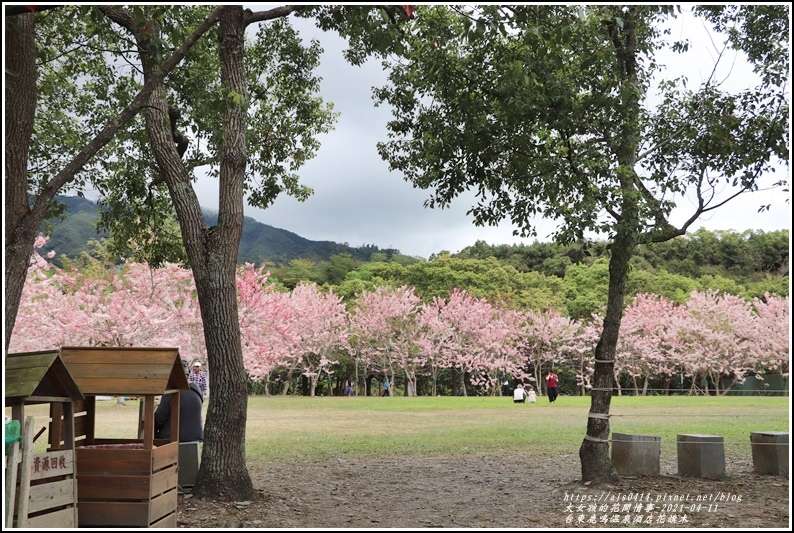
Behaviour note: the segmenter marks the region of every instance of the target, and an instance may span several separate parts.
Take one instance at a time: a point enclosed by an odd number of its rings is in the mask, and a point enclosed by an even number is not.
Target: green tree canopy
[[[759,72],[769,67],[775,75],[763,76],[759,84],[740,91],[728,91],[712,76],[693,90],[680,78],[665,78],[659,51],[685,52],[690,44],[664,31],[664,23],[681,12],[674,6],[634,5],[555,6],[555,5],[421,6],[408,29],[403,57],[386,63],[389,73],[388,84],[376,90],[376,99],[391,106],[390,139],[378,145],[382,157],[416,187],[430,191],[426,206],[445,207],[466,190],[475,192],[477,200],[469,212],[477,225],[495,225],[508,218],[524,237],[536,235],[535,221],[537,217],[558,222],[553,237],[560,243],[581,242],[589,233],[608,235],[610,252],[604,326],[596,351],[593,395],[587,433],[580,449],[583,479],[604,481],[618,478],[608,456],[609,412],[615,354],[632,254],[638,245],[664,241],[685,234],[696,219],[741,195],[768,186],[788,185],[770,177],[777,166],[789,162],[788,62],[778,51],[788,47],[788,10],[751,6],[737,11],[718,7],[707,13],[712,20],[742,29],[729,35],[716,61],[729,61],[728,47],[744,49]],[[682,224],[671,219],[671,211],[683,197],[695,199]],[[761,42],[772,37],[777,44],[770,46]]]

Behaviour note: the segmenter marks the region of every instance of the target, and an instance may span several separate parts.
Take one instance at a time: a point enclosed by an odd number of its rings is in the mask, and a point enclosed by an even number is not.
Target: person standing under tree
[[[189,381],[189,389],[179,390],[179,442],[203,441],[203,429],[202,416],[203,396],[197,383]],[[171,394],[164,394],[154,414],[155,426],[155,438],[162,439],[171,439],[170,421],[171,411]],[[188,363],[183,358],[182,363],[186,376],[188,375]]]
[[[557,398],[558,394],[557,388],[558,376],[550,369],[546,377],[547,383],[547,391],[550,403],[554,403]]]
[[[384,376],[382,397],[388,396],[389,394],[389,385],[388,376]]]
[[[201,362],[197,361],[193,364],[193,368],[188,375],[188,381],[191,382],[196,383],[199,387],[203,396],[206,396],[207,388],[207,381],[206,374],[202,370],[202,366]]]

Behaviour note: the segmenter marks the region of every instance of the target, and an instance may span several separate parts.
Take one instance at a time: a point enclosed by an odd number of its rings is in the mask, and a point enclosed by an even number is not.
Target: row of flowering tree
[[[677,305],[664,297],[639,293],[625,310],[615,365],[615,373],[625,372],[633,379],[636,391],[640,380],[644,394],[651,378],[662,376],[667,384],[678,373],[692,377],[692,387],[695,391],[702,382],[710,381],[718,394],[727,392],[735,384],[752,375],[760,379],[764,373],[777,373],[788,379],[789,368],[790,298],[766,294],[763,299],[754,298],[752,303],[733,295],[708,290],[692,291],[686,304]]]
[[[346,303],[331,290],[324,291],[314,284],[301,284],[290,292],[278,292],[264,269],[248,265],[238,268],[237,289],[245,368],[252,380],[266,383],[282,379],[284,394],[295,377],[304,376],[309,384],[309,394],[313,396],[324,373],[329,379],[350,359],[369,376],[403,382],[406,396],[418,394],[420,378],[431,384],[427,392],[436,395],[439,372],[448,368],[468,377],[468,383],[480,392],[495,394],[504,376],[535,384],[543,393],[543,373],[552,367],[572,370],[582,395],[589,388],[593,362],[592,357],[602,318],[597,315],[586,321],[569,319],[554,311],[515,311],[456,289],[446,297],[423,302],[410,287],[379,286]],[[191,271],[172,264],[156,269],[139,262],[111,268],[92,260],[79,268],[57,269],[37,254],[31,265],[11,343],[11,351],[44,350],[66,345],[147,346],[178,346],[183,357],[206,359],[200,317]],[[628,376],[637,394],[646,394],[650,380],[661,378],[667,384],[676,375],[690,376],[694,387],[708,377],[720,393],[747,376],[773,372],[788,377],[789,299],[770,295],[752,302],[713,291],[693,292],[682,306],[662,297],[639,293],[625,309],[615,367],[615,377]],[[723,378],[730,383],[720,391]]]

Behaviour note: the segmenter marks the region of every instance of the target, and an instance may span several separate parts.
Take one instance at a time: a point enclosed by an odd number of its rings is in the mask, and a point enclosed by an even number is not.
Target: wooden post
[[[11,528],[14,526],[13,522],[15,506],[16,488],[19,465],[21,459],[20,444],[19,440],[12,443],[10,452],[6,457],[5,488],[5,500],[6,518],[4,528]]]
[[[170,406],[171,410],[170,419],[170,439],[174,442],[179,442],[179,424],[180,404],[181,396],[180,391],[177,390],[176,392],[172,393]]]
[[[139,438],[143,441],[143,445],[144,449],[150,449],[153,447],[154,433],[154,395],[147,395],[142,398],[141,410],[142,421],[151,421],[153,422],[144,424],[141,434]]]
[[[67,401],[64,405],[64,410],[65,416],[64,421],[66,432],[66,436],[64,446],[65,449],[71,449],[72,453],[72,460],[74,461],[76,457],[74,404]],[[77,500],[78,488],[78,483],[75,464],[73,467],[72,480],[73,487],[72,492],[74,498],[72,527],[78,527],[78,504]]]
[[[17,527],[25,527],[27,522],[29,503],[31,470],[33,455],[33,442],[34,420],[33,416],[27,416],[24,426],[22,454],[21,471],[19,486],[19,497],[17,517]]]
[[[145,419],[144,412],[144,407],[145,401],[142,397],[139,401],[139,415],[137,437],[139,440],[143,440],[144,430]]]
[[[95,444],[96,408],[96,396],[87,396],[85,400],[86,401],[85,432],[85,443],[91,445]]]
[[[50,450],[62,450],[64,445],[61,440],[64,435],[63,429],[64,417],[63,404],[60,402],[54,402],[50,404],[50,429],[48,437],[49,441],[48,445]]]

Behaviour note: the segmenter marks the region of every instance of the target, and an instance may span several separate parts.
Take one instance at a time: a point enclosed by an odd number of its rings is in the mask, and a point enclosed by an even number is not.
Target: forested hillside
[[[397,255],[390,260],[376,254],[370,262],[359,261],[346,254],[335,255],[319,263],[297,260],[271,268],[272,276],[290,290],[303,280],[329,286],[347,299],[381,284],[413,287],[424,300],[446,296],[455,288],[466,290],[475,296],[503,302],[513,307],[533,309],[552,308],[574,318],[586,317],[605,306],[608,283],[608,251],[603,243],[566,246],[539,242],[528,246],[490,245],[478,242],[456,254],[442,253],[426,262]],[[691,236],[685,236],[664,244],[638,248],[627,285],[627,297],[639,293],[653,293],[683,304],[692,290],[719,290],[747,299],[763,297],[765,293],[788,296],[789,272],[789,232],[709,232],[702,229]]]
[[[304,281],[335,288],[339,294],[349,297],[382,283],[412,286],[423,299],[446,295],[454,288],[464,289],[476,296],[500,300],[520,308],[554,308],[572,317],[582,317],[598,310],[606,302],[608,249],[605,242],[568,245],[536,242],[530,245],[489,244],[479,240],[456,254],[441,252],[427,261],[403,255],[392,249],[380,249],[374,245],[354,247],[329,241],[311,241],[296,234],[246,218],[239,255],[239,263],[267,264],[274,280],[288,290]],[[682,303],[692,290],[718,289],[744,298],[763,297],[764,293],[788,295],[790,241],[788,230],[773,231],[713,232],[702,230],[662,243],[639,247],[632,261],[633,267],[628,284],[628,295],[644,292],[658,294]],[[53,220],[52,239],[41,251],[55,250],[59,255],[74,258],[89,250],[88,242],[105,236],[96,232],[97,204],[79,197],[58,197],[66,206],[67,218],[63,221]],[[207,225],[215,224],[217,214],[206,215]]]
[[[368,261],[374,252],[389,258],[398,251],[391,249],[380,249],[372,244],[355,247],[330,241],[312,241],[289,231],[261,223],[249,217],[245,217],[238,262],[260,264],[264,262],[285,263],[293,259],[300,258],[316,262],[328,260],[332,255],[345,253],[358,260]],[[98,207],[95,202],[79,197],[57,196],[57,201],[65,205],[65,219],[52,218],[43,225],[41,230],[51,234],[51,239],[42,251],[55,250],[60,257],[78,258],[82,252],[90,252],[89,241],[97,241],[107,237],[106,233],[97,233]],[[205,222],[209,227],[217,223],[217,213],[205,210]],[[56,257],[54,262],[60,265],[61,261]]]

